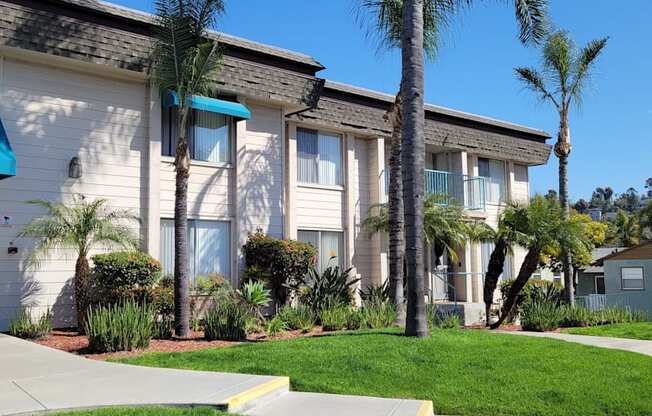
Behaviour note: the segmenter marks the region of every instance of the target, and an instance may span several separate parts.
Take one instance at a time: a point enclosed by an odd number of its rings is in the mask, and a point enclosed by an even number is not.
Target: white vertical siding
[[[107,198],[111,207],[128,209],[142,218],[146,218],[146,204],[142,196],[147,186],[147,130],[146,89],[144,84],[126,82],[6,59],[4,61],[0,105],[0,114],[17,158],[17,176],[0,181],[0,215],[12,217],[12,225],[0,228],[0,247],[7,247],[12,241],[19,249],[19,255],[8,255],[6,249],[0,250],[0,330],[4,330],[21,305],[36,306],[50,306],[55,312],[56,325],[62,325],[71,319],[72,311],[70,282],[74,269],[74,255],[70,253],[52,253],[51,259],[38,267],[27,270],[23,262],[34,242],[14,239],[21,227],[43,211],[22,202],[36,198],[54,201],[69,201],[74,194],[80,193],[91,199]],[[83,176],[79,179],[69,179],[67,175],[68,161],[75,156],[80,157],[83,167]]]
[[[367,216],[371,203],[370,188],[369,141],[362,139],[355,139],[355,155],[353,168],[355,181],[353,185],[355,197],[354,224],[354,247],[353,260],[357,271],[360,275],[363,288],[379,279],[373,277],[374,265],[374,261],[377,261],[378,253],[375,252],[369,232],[362,227],[362,223]]]
[[[512,185],[511,196],[513,201],[526,202],[529,200],[529,182],[528,167],[524,165],[514,164],[513,181]]]

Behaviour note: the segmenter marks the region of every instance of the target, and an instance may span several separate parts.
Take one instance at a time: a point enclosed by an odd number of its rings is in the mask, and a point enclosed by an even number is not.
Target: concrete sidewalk
[[[0,415],[27,414],[46,411],[109,406],[172,405],[186,405],[211,406],[233,412],[258,416],[295,415],[339,415],[432,416],[432,402],[413,400],[397,400],[362,397],[289,393],[289,379],[285,377],[258,376],[224,373],[151,368],[95,361],[8,336],[0,333]]]
[[[493,331],[502,334],[519,335],[535,337],[556,339],[571,342],[603,348],[611,349],[615,349],[638,353],[650,356],[652,356],[652,341],[620,338],[579,335],[564,333],[542,332],[518,331]]]

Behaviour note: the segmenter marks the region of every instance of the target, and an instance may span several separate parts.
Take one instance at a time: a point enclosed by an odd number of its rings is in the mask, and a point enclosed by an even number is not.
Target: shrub
[[[303,332],[308,332],[313,329],[316,323],[316,318],[312,309],[305,305],[298,305],[295,307],[289,306],[285,306],[279,310],[277,316],[286,323],[289,328],[293,330],[300,330]]]
[[[326,331],[333,331],[345,329],[349,320],[349,316],[353,313],[352,307],[345,305],[339,305],[326,308],[321,310],[319,315],[322,327]]]
[[[584,307],[578,306],[563,305],[561,309],[563,318],[560,324],[563,327],[585,327],[599,324],[601,320],[599,313],[597,313]]]
[[[534,302],[525,302],[521,307],[520,313],[521,321],[521,325],[524,330],[542,332],[558,329],[564,318],[564,313],[562,308],[557,303],[549,301],[536,301]]]
[[[132,300],[127,300],[119,303],[106,306],[91,307],[87,313],[85,328],[89,341],[89,348],[95,352],[102,352],[129,351],[140,348],[146,348],[149,344],[154,332],[154,313],[150,306],[138,303]]]
[[[229,286],[229,282],[225,278],[219,274],[215,273],[210,273],[205,276],[198,276],[195,278],[194,291],[198,294],[210,296],[214,294],[218,291],[224,288]]]
[[[395,306],[388,302],[379,303],[366,305],[360,308],[360,328],[378,329],[383,328],[393,327],[397,316]]]
[[[206,340],[227,340],[238,341],[246,339],[248,326],[251,319],[251,313],[248,307],[232,296],[224,296],[216,300],[215,304],[208,310],[204,318],[204,332]]]
[[[559,284],[549,281],[541,279],[529,279],[526,283],[516,300],[512,314],[506,318],[508,322],[512,322],[521,306],[526,300],[537,301],[541,301],[548,300],[559,305],[561,304],[563,297],[562,289]],[[509,279],[501,282],[499,286],[502,300],[505,299],[515,279]]]
[[[167,317],[160,317],[155,320],[153,325],[152,338],[162,340],[171,339],[173,335],[174,323],[174,319],[170,317],[166,316]]]
[[[93,272],[94,277],[97,284],[102,291],[108,294],[120,297],[125,296],[130,297],[134,291],[150,288],[159,280],[161,271],[161,266],[159,262],[148,254],[143,252],[135,251],[121,251],[104,254],[99,254],[92,257],[94,265]]]
[[[271,300],[271,293],[262,282],[249,281],[243,284],[242,288],[237,292],[243,302],[250,308],[251,312],[262,319],[262,315],[259,308],[268,306]]]
[[[147,293],[145,301],[151,305],[154,312],[159,318],[164,317],[172,317],[174,314],[174,282],[172,277],[164,277],[152,288]]]
[[[360,309],[351,309],[349,315],[347,316],[346,327],[347,329],[352,330],[357,330],[361,328],[362,326],[362,314]]]
[[[390,289],[389,285],[390,279],[386,279],[384,283],[380,285],[374,285],[368,286],[366,290],[360,290],[360,296],[364,304],[372,304],[388,302],[390,301]]]
[[[451,310],[441,310],[437,309],[435,305],[427,305],[427,316],[429,321],[429,325],[434,328],[447,329],[455,329],[461,327],[463,323],[463,319],[462,318],[457,311]]]
[[[283,321],[280,317],[276,316],[268,321],[266,327],[266,331],[267,335],[271,337],[287,331],[289,328],[285,321]]]
[[[350,273],[351,269],[342,270],[339,266],[330,266],[320,273],[314,268],[311,269],[310,274],[306,277],[302,277],[297,283],[295,290],[302,289],[299,296],[301,303],[309,306],[316,315],[323,309],[341,305],[352,305],[354,298],[354,293],[353,288],[360,279],[350,279]]]
[[[16,317],[11,322],[9,328],[10,335],[20,338],[27,339],[36,339],[41,338],[49,334],[53,330],[52,319],[52,315],[49,308],[35,320],[33,314],[29,309],[22,309]]]
[[[310,268],[315,264],[316,250],[311,244],[292,240],[277,239],[263,234],[260,229],[256,233],[249,235],[248,241],[243,247],[246,269],[245,273],[248,278],[255,280],[268,280],[273,296],[280,304],[286,304],[288,297],[288,286],[292,286],[309,272]]]

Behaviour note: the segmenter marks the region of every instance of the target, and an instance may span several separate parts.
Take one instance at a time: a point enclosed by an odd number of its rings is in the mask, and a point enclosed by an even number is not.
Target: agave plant
[[[350,276],[351,268],[343,270],[338,266],[330,266],[321,273],[313,267],[308,276],[301,279],[297,287],[293,288],[300,292],[300,301],[311,308],[316,314],[323,309],[339,305],[350,305],[353,301],[354,291],[354,287],[360,280],[359,278],[353,279]]]
[[[257,281],[250,281],[243,284],[242,288],[236,291],[240,298],[249,308],[255,315],[261,319],[263,318],[261,311],[261,308],[269,305],[271,301],[271,291],[265,287],[264,283]]]

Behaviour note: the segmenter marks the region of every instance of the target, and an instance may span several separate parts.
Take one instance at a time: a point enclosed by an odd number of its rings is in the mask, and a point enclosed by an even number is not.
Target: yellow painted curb
[[[432,401],[422,401],[422,402],[417,412],[417,416],[433,416],[434,414],[434,410]]]
[[[240,408],[250,401],[257,399],[285,386],[289,387],[290,382],[289,377],[278,377],[274,379],[251,388],[228,398],[224,402],[224,403],[230,411]]]

